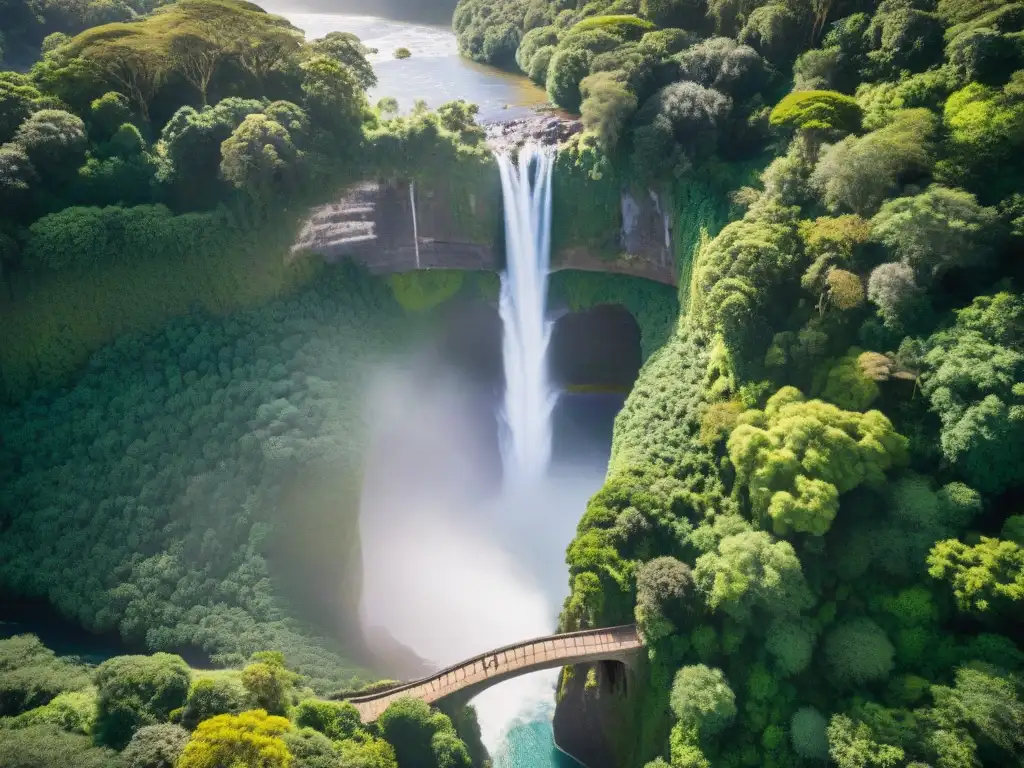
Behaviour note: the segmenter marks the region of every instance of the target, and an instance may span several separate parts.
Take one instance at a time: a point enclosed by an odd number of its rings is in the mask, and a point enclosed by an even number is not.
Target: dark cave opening
[[[602,391],[629,392],[636,380],[642,363],[640,327],[632,314],[622,305],[602,304],[585,311],[565,313],[555,322],[549,348],[550,373],[554,386],[572,391]]]

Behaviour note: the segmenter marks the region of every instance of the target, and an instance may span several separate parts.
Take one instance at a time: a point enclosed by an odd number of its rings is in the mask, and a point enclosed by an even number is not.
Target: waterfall
[[[546,313],[547,284],[550,258],[553,151],[534,147],[527,147],[520,151],[518,167],[507,153],[498,157],[503,195],[506,242],[506,270],[502,273],[499,312],[503,327],[503,353],[506,387],[502,411],[502,454],[506,485],[510,489],[529,487],[544,477],[550,461],[552,436],[551,416],[556,396],[549,382],[546,358],[551,329]]]

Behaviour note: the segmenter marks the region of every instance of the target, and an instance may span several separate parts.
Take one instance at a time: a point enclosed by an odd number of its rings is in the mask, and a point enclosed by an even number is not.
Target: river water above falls
[[[431,109],[451,100],[464,99],[480,106],[479,120],[486,122],[515,119],[530,114],[534,107],[547,101],[545,92],[525,77],[475,63],[459,56],[455,36],[449,28],[397,21],[361,15],[294,12],[283,2],[259,3],[269,11],[283,16],[305,32],[307,39],[320,38],[335,30],[356,34],[366,46],[378,51],[368,57],[378,78],[378,84],[369,94],[372,103],[384,97],[396,97],[403,112],[410,110],[417,99],[422,99]],[[394,51],[400,47],[409,49],[412,58],[400,60],[394,58]]]

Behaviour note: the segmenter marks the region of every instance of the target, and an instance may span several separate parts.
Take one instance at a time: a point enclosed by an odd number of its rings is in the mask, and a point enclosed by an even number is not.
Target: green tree
[[[1024,599],[1024,550],[1018,542],[982,536],[977,544],[970,546],[954,539],[936,542],[928,557],[928,572],[932,577],[950,583],[960,609],[980,613],[1005,611],[1007,615],[1012,614],[1018,602]]]
[[[816,640],[813,630],[806,622],[790,620],[775,620],[769,627],[765,642],[765,648],[775,659],[777,667],[783,675],[794,675],[804,671],[810,664]]]
[[[300,702],[293,711],[292,718],[297,725],[311,728],[324,734],[332,740],[337,741],[351,738],[361,727],[360,716],[355,706],[348,702],[338,702],[313,699],[307,699]]]
[[[696,729],[705,738],[719,733],[729,726],[737,714],[735,696],[721,670],[700,665],[682,667],[675,675],[670,698],[670,704],[673,712],[682,725]]]
[[[914,269],[917,282],[926,285],[931,281],[939,278],[949,269],[985,265],[996,246],[997,216],[995,210],[980,206],[972,194],[966,192],[932,185],[919,195],[886,201],[872,220],[872,236],[887,247],[905,263]]]
[[[473,763],[466,745],[454,732],[441,730],[435,733],[431,740],[431,748],[434,760],[438,768],[472,768]]]
[[[302,728],[297,731],[290,731],[283,734],[282,738],[293,760],[289,768],[338,768],[340,764],[338,754],[331,740],[322,734],[310,728]]]
[[[282,715],[287,711],[297,676],[285,667],[283,654],[279,652],[262,652],[254,655],[254,662],[242,669],[241,682],[259,708],[275,715]]]
[[[193,682],[181,718],[182,725],[191,730],[203,721],[220,714],[236,714],[245,709],[246,690],[237,680],[223,677],[201,678]]]
[[[990,180],[986,178],[987,171],[994,167],[1000,167],[1015,157],[1024,142],[1024,98],[1012,88],[1012,82],[1000,90],[977,83],[972,83],[950,95],[944,106],[943,119],[948,134],[947,143],[950,159],[942,169],[950,181],[969,182],[978,185]]]
[[[588,75],[593,55],[590,51],[577,47],[559,46],[551,57],[548,69],[546,86],[548,95],[552,102],[570,111],[577,111],[580,107],[583,98],[580,89],[580,83]]]
[[[303,62],[301,68],[303,72],[302,91],[304,96],[303,105],[314,123],[333,133],[336,140],[356,143],[363,113],[368,107],[365,94],[352,70],[327,56],[320,55]]]
[[[351,33],[335,31],[328,33],[325,37],[311,41],[306,48],[316,55],[326,55],[352,71],[363,89],[369,89],[377,86],[377,78],[372,66],[367,59],[367,55],[375,52],[362,44],[358,37]]]
[[[774,540],[769,533],[761,531],[747,531],[723,537],[715,551],[705,553],[696,559],[694,571],[694,579],[712,610],[720,610],[741,621],[749,621],[753,611],[758,610],[765,616],[794,616],[811,605],[813,600],[804,578],[799,561],[791,545],[787,542]]]
[[[649,645],[684,629],[680,620],[687,607],[686,603],[692,590],[692,576],[689,566],[672,557],[665,556],[646,561],[637,573],[637,594],[635,614],[638,628],[645,641]]]
[[[790,737],[794,751],[803,758],[810,760],[822,761],[827,759],[829,752],[828,721],[815,707],[802,707],[794,713],[790,721]]]
[[[43,94],[28,80],[12,73],[0,73],[0,146],[12,139],[20,126],[38,107],[43,98]]]
[[[941,445],[943,454],[961,473],[970,484],[983,491],[996,492],[1020,482],[1024,476],[1021,462],[1024,428],[1024,355],[1012,348],[991,343],[981,333],[958,326],[935,334],[927,340],[920,387],[942,422]]]
[[[0,147],[0,201],[3,205],[5,210],[14,213],[21,210],[30,198],[30,194],[34,183],[38,179],[34,168],[27,153],[18,145],[9,144]]]
[[[404,768],[440,768],[433,744],[434,738],[441,734],[455,735],[451,720],[445,715],[432,712],[427,704],[418,699],[403,697],[391,704],[380,717],[377,722],[381,735],[394,749],[399,764]],[[455,756],[460,751],[446,738],[439,741],[439,750],[442,755],[452,755],[452,766],[462,765]]]
[[[166,154],[170,161],[170,171],[171,180],[184,186],[188,196],[203,193],[204,188],[211,186],[216,190],[218,173],[222,159],[221,152],[223,144],[248,115],[262,113],[263,106],[259,101],[235,98],[227,98],[210,107],[205,107],[200,112],[189,106],[179,108],[163,128],[161,135]]]
[[[222,145],[220,170],[225,179],[254,199],[266,202],[270,200],[273,194],[292,189],[295,185],[298,172],[299,155],[287,130],[263,114],[253,114],[246,117]]]
[[[729,456],[736,469],[738,482],[746,486],[754,514],[770,519],[776,532],[782,534],[793,531],[824,535],[839,510],[839,496],[863,484],[879,488],[884,482],[886,470],[906,462],[907,440],[896,432],[890,421],[878,410],[862,414],[843,410],[821,401],[809,401],[795,388],[787,387],[780,390],[768,400],[764,411],[751,411],[742,415],[728,442]]]
[[[63,177],[74,171],[84,161],[87,143],[84,123],[78,116],[61,110],[46,109],[36,112],[21,124],[16,133],[13,141],[24,150],[35,167],[45,178],[49,176]]]
[[[865,216],[873,214],[886,197],[898,189],[901,181],[930,171],[934,162],[932,140],[939,125],[933,113],[925,109],[909,109],[897,113],[890,124],[861,137],[849,136],[822,151],[811,177],[811,183],[818,191],[824,204],[833,212],[850,211]]]
[[[584,127],[597,135],[599,144],[606,153],[615,150],[626,124],[637,108],[637,98],[615,74],[607,72],[599,72],[588,76],[581,81],[580,86],[582,97],[581,113]]]
[[[895,649],[883,630],[869,618],[857,618],[839,624],[826,636],[824,644],[825,656],[830,676],[840,685],[861,685],[867,682],[883,679],[893,670]]]
[[[1024,704],[1018,694],[1020,682],[1015,676],[1008,675],[991,666],[982,664],[973,664],[957,668],[954,687],[932,686],[932,694],[935,701],[935,707],[948,721],[965,726],[974,734],[995,746],[1018,762],[1024,749]]]
[[[898,768],[903,762],[905,754],[901,747],[876,741],[875,736],[867,725],[842,714],[832,715],[828,728],[829,755],[839,768]]]
[[[186,701],[190,685],[191,671],[179,656],[163,653],[158,653],[151,656],[120,656],[106,661],[96,669],[94,679],[99,695],[95,733],[98,743],[123,749],[138,728],[167,721],[172,710],[182,707]]]

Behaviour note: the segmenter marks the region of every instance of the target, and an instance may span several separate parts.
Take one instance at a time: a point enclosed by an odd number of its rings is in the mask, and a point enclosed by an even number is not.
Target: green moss
[[[463,287],[464,274],[461,270],[436,269],[394,274],[387,277],[387,282],[395,298],[407,311],[422,312],[433,308],[453,297]]]

